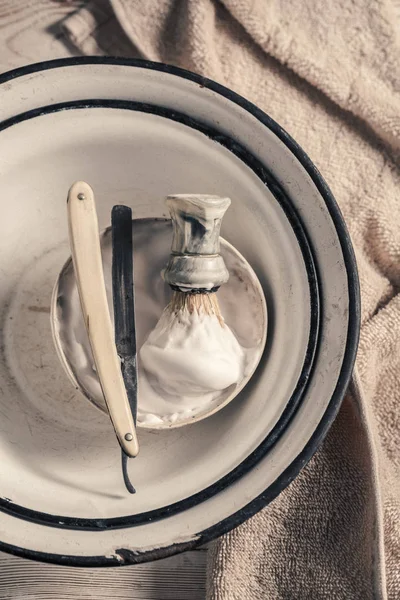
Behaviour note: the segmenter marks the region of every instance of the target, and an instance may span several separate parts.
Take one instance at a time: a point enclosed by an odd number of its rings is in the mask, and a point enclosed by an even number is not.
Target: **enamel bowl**
[[[244,350],[246,363],[243,379],[220,393],[207,408],[202,408],[202,399],[199,397],[199,408],[189,416],[177,413],[177,419],[160,423],[146,423],[146,415],[141,408],[148,388],[140,386],[142,371],[139,352],[139,377],[137,426],[141,428],[158,429],[177,427],[197,422],[214,414],[233,400],[249,381],[259,363],[264,350],[267,332],[267,309],[262,287],[250,265],[234,247],[221,239],[221,253],[230,274],[229,280],[218,292],[218,300],[226,323],[231,329]],[[51,322],[55,344],[61,361],[75,388],[78,387],[92,403],[107,414],[107,409],[98,377],[93,366],[94,362],[81,310],[72,261],[68,259],[57,279],[51,303]],[[134,260],[135,268],[135,304],[137,345],[139,350],[156,324],[171,297],[170,287],[162,280],[161,273],[167,262],[172,242],[172,227],[170,219],[141,219],[133,221]],[[100,237],[103,261],[103,268],[109,307],[113,307],[111,269],[112,257],[111,228],[107,228]],[[109,316],[114,319],[113,310]]]
[[[288,485],[315,452],[331,425],[348,385],[354,363],[359,329],[359,302],[357,273],[350,240],[336,203],[320,174],[297,144],[263,112],[226,88],[186,71],[147,62],[95,57],[55,61],[28,67],[0,76],[0,180],[2,218],[0,222],[0,296],[2,344],[0,367],[0,446],[2,473],[0,488],[0,549],[44,561],[86,566],[124,565],[155,559],[198,546],[233,528],[267,504]],[[130,477],[138,493],[127,495],[121,476],[120,450],[108,416],[99,410],[72,386],[54,346],[50,317],[53,286],[69,255],[65,192],[75,180],[88,181],[94,187],[101,231],[109,226],[112,205],[125,204],[132,208],[134,219],[167,219],[164,198],[173,191],[213,194],[230,197],[233,202],[224,219],[221,234],[247,261],[260,283],[269,313],[266,345],[254,375],[238,395],[217,413],[185,427],[139,430],[140,454],[129,462]]]

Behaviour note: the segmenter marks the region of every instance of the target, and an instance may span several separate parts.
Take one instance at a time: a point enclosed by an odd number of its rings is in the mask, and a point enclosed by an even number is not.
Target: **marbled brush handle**
[[[191,292],[198,291],[205,292],[215,290],[230,278],[223,259],[219,254],[220,244],[219,239],[222,219],[231,202],[229,198],[215,196],[195,194],[168,195],[167,202],[171,216],[173,227],[173,237],[170,260],[164,272],[164,278],[173,288]]]

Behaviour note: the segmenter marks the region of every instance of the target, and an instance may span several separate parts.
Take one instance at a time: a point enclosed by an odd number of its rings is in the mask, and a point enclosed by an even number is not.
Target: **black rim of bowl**
[[[348,282],[349,304],[349,315],[347,341],[341,370],[334,393],[320,422],[303,450],[268,488],[244,507],[212,526],[198,533],[193,540],[149,551],[135,552],[122,548],[116,551],[117,557],[100,556],[68,556],[35,551],[0,542],[0,549],[21,556],[44,561],[62,564],[88,566],[113,566],[143,562],[165,557],[203,544],[225,533],[253,515],[270,502],[291,482],[310,459],[324,438],[337,413],[351,377],[357,349],[360,323],[360,297],[356,263],[351,241],[340,211],[327,185],[318,171],[309,158],[293,139],[274,121],[260,109],[231,90],[210,80],[185,70],[161,63],[153,63],[148,61],[107,57],[77,57],[33,64],[11,71],[0,76],[0,84],[35,72],[64,67],[95,64],[100,65],[119,65],[144,68],[167,73],[193,81],[203,88],[207,88],[237,104],[254,116],[283,142],[302,165],[310,176],[323,199],[337,231],[344,259]],[[33,110],[3,122],[1,129],[25,119],[42,114],[44,110],[59,110],[71,104],[71,108],[77,108],[76,101]],[[28,510],[30,515],[17,513],[9,501],[5,500],[0,509],[15,516],[44,524],[42,519],[37,517],[43,514]],[[273,186],[274,195],[282,193],[280,187],[274,187],[275,182],[262,164],[261,166],[267,179]],[[81,101],[82,107],[90,104],[104,107],[104,100]],[[113,525],[113,527],[133,526],[132,521],[128,524]],[[145,521],[150,520],[150,513],[142,513],[146,516]],[[154,515],[151,520],[164,517]],[[118,108],[124,108],[117,99]],[[131,105],[140,104],[130,101],[126,102]],[[223,487],[230,485],[231,481],[227,481]],[[239,152],[241,147],[234,142]],[[263,454],[255,462],[262,458]]]

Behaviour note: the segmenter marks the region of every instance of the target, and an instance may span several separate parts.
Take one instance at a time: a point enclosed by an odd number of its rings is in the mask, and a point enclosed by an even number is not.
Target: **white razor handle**
[[[115,345],[113,329],[108,306],[102,263],[101,250],[97,216],[93,191],[89,185],[84,182],[77,182],[69,189],[68,202],[69,234],[74,268],[84,319],[98,376],[113,426],[120,445],[127,456],[134,457],[138,454],[139,448],[133,416],[130,407],[121,371],[121,366]]]

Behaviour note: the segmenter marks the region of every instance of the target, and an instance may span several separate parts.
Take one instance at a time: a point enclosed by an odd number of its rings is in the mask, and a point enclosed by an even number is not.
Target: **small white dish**
[[[226,322],[245,351],[246,365],[243,380],[223,391],[207,408],[201,409],[201,401],[198,409],[189,416],[178,414],[177,420],[150,424],[145,422],[146,416],[141,408],[145,400],[146,389],[141,389],[142,366],[139,358],[138,418],[136,427],[151,429],[168,429],[194,423],[212,415],[228,404],[244,388],[256,369],[263,353],[267,334],[267,309],[262,286],[250,265],[238,251],[225,240],[221,238],[221,253],[230,274],[228,282],[221,287],[217,294],[222,313]],[[79,388],[90,401],[103,411],[107,410],[99,380],[94,367],[94,362],[82,314],[72,262],[69,258],[56,281],[51,304],[51,321],[55,344],[62,363],[74,386]],[[134,271],[151,273],[149,280],[139,276],[135,278],[135,302],[137,343],[138,351],[154,327],[171,297],[170,287],[162,280],[161,272],[168,261],[172,238],[172,227],[170,219],[139,219],[132,222],[134,249]],[[107,228],[100,236],[105,281],[110,315],[113,321],[111,268],[112,260],[111,229]]]

